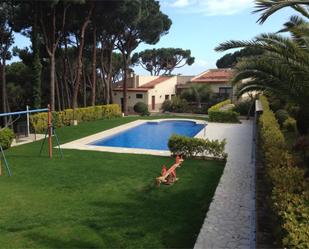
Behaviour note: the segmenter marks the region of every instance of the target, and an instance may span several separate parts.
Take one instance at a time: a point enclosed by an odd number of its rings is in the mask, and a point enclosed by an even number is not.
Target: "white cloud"
[[[189,0],[177,0],[170,6],[176,7],[180,7],[181,9],[181,7],[185,7],[189,5],[190,4]]]
[[[166,0],[162,0],[160,1],[166,4],[167,2],[170,7],[174,7],[180,9],[184,12],[191,13],[197,13],[204,14],[208,16],[228,15],[232,15],[240,12],[253,6],[253,0],[169,0],[169,2]]]

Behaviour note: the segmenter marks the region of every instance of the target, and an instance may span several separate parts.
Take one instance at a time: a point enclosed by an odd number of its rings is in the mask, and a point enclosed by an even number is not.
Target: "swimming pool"
[[[201,131],[205,126],[205,124],[198,124],[193,121],[173,120],[172,121],[146,122],[129,129],[117,133],[113,135],[93,142],[88,145],[97,146],[118,147],[127,148],[135,148],[155,150],[168,150],[168,140],[171,135],[175,134],[193,137]]]

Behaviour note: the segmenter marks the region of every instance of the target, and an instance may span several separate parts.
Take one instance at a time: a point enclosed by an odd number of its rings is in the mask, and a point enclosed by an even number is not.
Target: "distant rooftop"
[[[154,79],[138,87],[132,88],[128,88],[128,91],[141,92],[146,92],[150,89],[154,88],[157,85],[171,78],[170,76],[161,76],[159,77]],[[123,91],[122,84],[116,88],[112,89],[115,91]]]
[[[211,69],[206,71],[199,75],[195,77],[190,81],[193,83],[218,83],[229,82],[234,75],[234,70],[233,70],[229,68],[224,68],[226,69]]]

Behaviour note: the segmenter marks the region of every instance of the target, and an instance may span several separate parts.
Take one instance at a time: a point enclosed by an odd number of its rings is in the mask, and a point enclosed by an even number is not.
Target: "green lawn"
[[[64,158],[60,159],[55,152],[55,158],[49,161],[46,147],[44,156],[38,157],[41,142],[31,144],[10,149],[7,153],[13,175],[12,177],[4,176],[0,177],[0,248],[189,248],[193,246],[224,167],[224,162],[186,160],[181,168],[177,172],[180,179],[175,185],[156,187],[153,179],[160,174],[162,164],[172,165],[173,159],[164,157],[108,153],[71,150],[64,150]],[[62,143],[66,142],[137,119],[138,118],[126,118],[83,123],[76,127],[67,127],[56,131]]]

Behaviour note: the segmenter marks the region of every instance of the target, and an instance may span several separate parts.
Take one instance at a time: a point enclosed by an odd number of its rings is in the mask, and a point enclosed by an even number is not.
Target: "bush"
[[[232,123],[239,123],[239,118],[238,120],[239,113],[236,112],[232,110],[219,110],[226,105],[231,104],[231,100],[229,99],[215,105],[208,109],[209,121],[212,122]]]
[[[279,124],[282,128],[283,123],[289,118],[289,115],[287,111],[283,109],[280,109],[275,112],[275,116],[278,121]]]
[[[300,168],[296,167],[295,163],[291,154],[287,149],[286,142],[273,112],[269,108],[268,100],[263,95],[260,98],[264,110],[259,120],[259,124],[261,141],[264,154],[267,175],[273,188],[271,194],[271,207],[278,221],[279,238],[278,239],[283,246],[289,248],[308,248],[309,236],[308,230],[309,230],[308,220],[309,214],[309,187],[304,178],[304,170]],[[301,147],[304,147],[302,140]]]
[[[163,103],[161,108],[163,112],[169,112],[171,109],[172,104],[171,100],[165,100]]]
[[[181,98],[177,96],[173,98],[171,99],[173,100],[165,100],[162,105],[161,109],[165,112],[166,111],[179,113],[183,113],[188,111],[189,110],[189,106],[187,101],[185,99],[181,99]]]
[[[0,144],[4,150],[10,148],[13,140],[15,136],[13,131],[11,129],[7,128],[2,128],[4,129],[0,129]]]
[[[63,111],[57,112],[52,112],[53,120],[53,125],[58,128],[71,125],[73,119],[79,122],[90,121],[104,119],[109,119],[121,116],[121,111],[119,105],[115,104],[111,104],[109,105],[105,105],[89,107],[75,109],[75,114],[73,109],[67,109]],[[42,133],[46,131],[47,125],[47,113],[39,113],[30,116],[30,121],[35,130],[36,133]]]
[[[294,118],[290,117],[288,117],[283,123],[282,127],[287,131],[290,132],[295,132],[297,131],[296,120]]]
[[[254,100],[243,100],[245,101],[238,102],[235,107],[234,110],[235,111],[241,115],[243,116],[247,116],[249,111],[250,111],[249,115],[252,116],[254,116],[254,104],[253,106]]]
[[[172,135],[169,140],[168,145],[170,150],[173,155],[181,155],[189,158],[196,157],[208,158],[210,157],[218,159],[226,159],[227,155],[224,151],[226,142],[225,140],[221,141],[196,138],[189,137],[177,135]]]
[[[148,106],[144,103],[143,102],[139,102],[135,104],[133,108],[135,112],[141,115],[142,116],[149,116],[150,114],[148,110]]]

